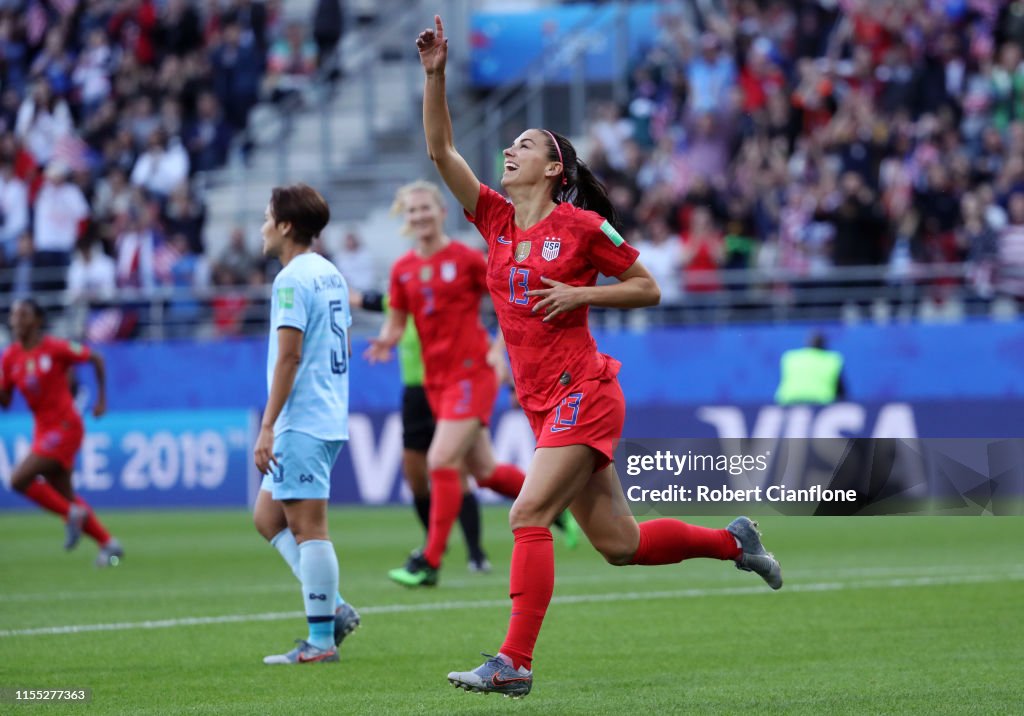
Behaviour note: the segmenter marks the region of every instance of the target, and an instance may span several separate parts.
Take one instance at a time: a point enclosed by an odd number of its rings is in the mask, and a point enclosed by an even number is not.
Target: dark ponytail
[[[548,160],[563,163],[563,175],[552,187],[551,198],[556,203],[568,202],[577,207],[595,212],[607,220],[617,231],[621,231],[617,214],[605,187],[584,162],[578,158],[575,148],[567,138],[549,130],[543,130],[549,137]]]

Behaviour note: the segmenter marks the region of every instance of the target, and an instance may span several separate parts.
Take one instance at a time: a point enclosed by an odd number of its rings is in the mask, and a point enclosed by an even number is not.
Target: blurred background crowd
[[[963,275],[972,296],[985,301],[1001,293],[1018,297],[1024,285],[1024,5],[1020,0],[862,0],[783,2],[736,0],[718,3],[671,3],[665,8],[655,42],[632,70],[630,104],[600,106],[589,128],[589,160],[607,180],[631,240],[642,246],[642,258],[652,267],[669,302],[682,302],[686,293],[719,290],[722,269],[775,269],[787,277],[826,277],[845,267],[877,267],[891,281],[908,280],[931,267],[948,267],[950,282]]]
[[[1024,0],[705,0],[694,2],[664,1],[643,52],[632,60],[628,103],[599,102],[579,134],[583,155],[607,182],[629,239],[660,282],[667,309],[763,283],[775,294],[840,275],[839,288],[908,283],[928,274],[931,299],[940,302],[953,285],[981,304],[1024,296]],[[0,293],[7,298],[54,291],[77,320],[76,332],[93,341],[136,335],[133,307],[114,296],[167,293],[161,309],[186,335],[232,335],[265,325],[266,301],[257,295],[277,268],[263,261],[251,228],[236,227],[217,252],[207,251],[205,192],[233,152],[244,158],[251,147],[252,111],[261,102],[301,111],[304,86],[340,78],[336,47],[345,29],[342,2],[316,2],[314,12],[294,17],[280,0],[0,0]],[[353,229],[328,248],[357,289],[381,287],[387,271]]]
[[[1,290],[11,298],[41,292],[63,292],[68,306],[90,305],[82,331],[94,341],[134,335],[134,312],[120,305],[103,308],[118,291],[151,292],[159,288],[182,288],[165,308],[183,324],[210,318],[215,333],[232,334],[264,307],[231,295],[230,287],[265,283],[274,268],[268,267],[239,227],[220,255],[206,255],[204,192],[236,142],[244,156],[249,146],[250,112],[261,101],[283,104],[300,102],[303,84],[338,70],[329,64],[343,29],[340,2],[320,2],[313,18],[288,18],[283,2],[155,0],[0,0],[0,261],[5,269]],[[212,302],[213,317],[187,293],[212,286],[224,289]]]

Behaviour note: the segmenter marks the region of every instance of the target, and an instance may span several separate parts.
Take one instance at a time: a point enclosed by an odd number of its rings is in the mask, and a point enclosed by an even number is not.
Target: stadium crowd
[[[937,292],[964,281],[975,299],[1024,295],[1024,0],[711,0],[700,3],[664,1],[650,44],[632,68],[629,103],[601,105],[587,129],[590,141],[583,153],[608,184],[628,236],[658,280],[668,306],[724,288],[722,269],[773,269],[806,279],[833,277],[836,267],[877,266],[888,283],[911,283],[927,265],[961,266],[965,277],[934,283]],[[314,27],[287,19],[281,0],[92,0],[0,0],[0,292],[9,299],[35,292],[55,291],[82,316],[77,331],[92,341],[131,336],[136,330],[132,307],[104,305],[117,291],[179,288],[165,307],[165,318],[189,331],[202,322],[216,335],[231,335],[265,323],[265,302],[251,298],[274,270],[250,250],[240,228],[217,257],[205,253],[203,187],[234,145],[247,152],[249,112],[262,99],[287,103],[322,64],[341,32],[337,0],[320,3]],[[336,261],[359,266],[358,277],[370,276],[374,260],[353,236]],[[188,293],[213,287],[213,299],[200,301]]]
[[[920,266],[939,264],[965,265],[969,292],[982,301],[998,293],[1023,295],[1024,254],[1024,2],[991,0],[723,0],[710,3],[668,3],[655,40],[632,70],[629,106],[602,105],[589,127],[589,160],[606,179],[630,237],[661,284],[664,303],[682,302],[685,294],[720,289],[721,269],[774,268],[802,277],[828,277],[837,267],[880,266],[889,280],[912,281]]]
[[[308,22],[287,17],[281,0],[215,0],[208,2],[185,0],[0,0],[0,270],[9,299],[41,292],[62,292],[71,306],[88,306],[84,333],[92,341],[129,336],[134,332],[136,312],[103,304],[117,292],[133,289],[143,293],[162,286],[196,290],[212,285],[225,289],[213,305],[213,328],[218,332],[233,333],[255,307],[231,294],[231,287],[266,281],[262,257],[228,252],[211,262],[204,252],[205,209],[201,194],[211,171],[225,164],[234,141],[244,154],[251,147],[247,127],[252,108],[263,99],[279,102],[292,98],[330,53],[341,34],[340,2],[320,2],[318,9],[334,6],[333,22],[320,20],[315,33],[309,33]],[[200,318],[198,301],[171,301],[166,310],[181,324]]]

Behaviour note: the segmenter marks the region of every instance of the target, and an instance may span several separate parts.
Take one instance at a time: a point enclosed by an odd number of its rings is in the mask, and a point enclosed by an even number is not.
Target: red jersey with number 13
[[[496,191],[482,184],[475,215],[465,214],[477,227],[489,245],[487,282],[508,350],[518,398],[524,409],[534,411],[549,411],[581,381],[615,377],[621,364],[616,360],[598,352],[588,324],[589,306],[583,306],[545,321],[543,312],[532,313],[532,308],[542,297],[524,295],[527,290],[551,288],[541,281],[541,277],[576,286],[594,286],[599,274],[618,276],[631,267],[638,257],[637,250],[627,244],[601,215],[562,202],[545,218],[529,229],[521,230],[515,225],[515,207]]]
[[[425,372],[424,386],[431,388],[446,386],[470,376],[487,366],[486,361],[489,339],[480,319],[480,301],[486,290],[485,278],[486,264],[481,253],[458,242],[453,241],[430,257],[423,257],[413,250],[402,256],[393,266],[390,279],[389,300],[391,308],[412,314],[420,338]]]
[[[35,418],[37,431],[61,427],[63,422],[70,417],[81,420],[74,405],[68,381],[68,367],[89,360],[91,353],[88,347],[45,335],[33,349],[25,350],[20,343],[14,343],[7,348],[0,360],[2,370],[0,385],[5,391],[16,387],[20,390]]]

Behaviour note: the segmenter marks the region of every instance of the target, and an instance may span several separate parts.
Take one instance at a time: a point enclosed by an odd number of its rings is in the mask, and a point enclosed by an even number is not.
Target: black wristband
[[[362,308],[365,310],[377,312],[383,312],[384,308],[384,294],[378,291],[368,291],[362,294]]]

